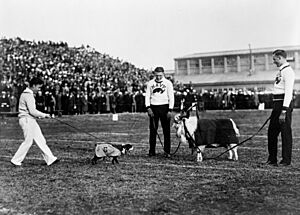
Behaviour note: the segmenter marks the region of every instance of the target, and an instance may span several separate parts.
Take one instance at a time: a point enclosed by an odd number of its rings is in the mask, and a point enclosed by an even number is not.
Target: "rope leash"
[[[56,118],[51,117],[53,118],[50,119],[54,119],[62,124],[64,124],[78,131],[86,134],[96,139],[97,141],[98,139],[101,143],[102,139],[90,133],[85,131],[82,129],[80,129],[68,123],[63,121]],[[132,125],[131,126],[130,130],[132,130],[132,129],[136,124],[138,120],[136,119]],[[111,144],[110,142],[109,144]]]
[[[265,126],[268,122],[270,120],[271,116],[269,116],[265,122],[263,124],[258,130],[258,131],[248,138],[237,144],[235,146],[231,147],[220,154],[212,158],[208,158],[205,160],[215,160],[227,152],[237,147],[250,140],[258,134]],[[201,150],[199,151],[195,141],[192,136],[187,129],[186,125],[185,124],[185,120],[183,123],[184,125],[185,135],[189,143],[192,143],[190,144],[198,150],[196,151],[201,153]],[[198,109],[196,106],[196,115],[198,120],[199,120],[199,116]],[[187,109],[187,112],[191,110],[196,104],[193,105]]]
[[[90,133],[76,127],[68,123],[63,121],[56,118],[51,118],[54,119],[62,124],[64,124],[80,132],[82,132],[90,136],[95,138],[95,139],[99,140],[101,139],[96,136]]]
[[[160,143],[161,143],[164,153],[168,154],[168,155],[172,156],[176,154],[181,144],[180,140],[176,149],[173,153],[169,153],[164,150],[164,146],[161,139],[159,134],[155,125],[154,119],[153,117],[149,117],[152,119],[150,121],[152,122],[154,129],[156,133],[156,135],[158,138]]]
[[[272,117],[268,117],[266,121],[263,124],[258,130],[258,131],[248,138],[239,143],[232,147],[226,150],[217,156],[212,158],[208,158],[207,160],[211,160],[214,159],[214,160],[218,158],[227,152],[235,148],[240,145],[241,145],[246,142],[250,140],[254,137],[263,129],[270,119]]]

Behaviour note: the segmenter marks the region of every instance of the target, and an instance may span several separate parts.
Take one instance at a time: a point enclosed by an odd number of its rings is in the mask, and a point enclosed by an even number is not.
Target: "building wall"
[[[273,63],[272,52],[267,52],[263,53],[252,53],[252,66],[250,63],[250,54],[240,54],[225,56],[227,55],[214,56],[212,57],[208,56],[196,58],[186,59],[178,59],[174,61],[178,65],[175,69],[175,74],[180,75],[187,75],[207,73],[245,72],[249,72],[251,68],[257,71],[264,71],[275,70],[276,68]],[[287,52],[289,61],[292,67],[296,69],[300,68],[300,50],[292,50]],[[199,63],[201,60],[201,65]]]

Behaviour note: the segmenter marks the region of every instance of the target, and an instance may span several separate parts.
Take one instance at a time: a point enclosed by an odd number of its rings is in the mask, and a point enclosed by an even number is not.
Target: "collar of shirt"
[[[289,64],[290,63],[285,62],[287,63],[282,64],[279,68],[280,72],[284,67],[289,66]]]
[[[157,81],[154,77],[154,81],[157,83],[160,83],[164,81],[165,79],[165,77],[164,77],[159,81]]]
[[[33,94],[33,91],[29,88],[28,87],[22,92],[26,93],[30,93]]]

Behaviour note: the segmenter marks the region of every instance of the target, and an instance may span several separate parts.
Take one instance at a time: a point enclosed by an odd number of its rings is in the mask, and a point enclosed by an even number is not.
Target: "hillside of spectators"
[[[121,60],[117,58],[113,58],[106,54],[101,54],[94,49],[88,46],[74,47],[69,47],[68,44],[63,42],[57,43],[49,41],[46,42],[42,41],[27,41],[20,38],[10,39],[4,38],[0,40],[0,48],[1,92],[12,94],[18,97],[22,91],[24,86],[33,76],[42,77],[45,82],[44,88],[41,93],[45,96],[53,95],[53,98],[62,97],[62,105],[69,102],[64,100],[72,94],[76,97],[81,96],[87,100],[95,95],[99,96],[115,94],[136,94],[144,91],[145,84],[149,79],[149,72],[144,69],[139,69],[132,64]],[[65,110],[64,112],[75,112],[73,111]],[[75,105],[71,104],[72,110]],[[57,108],[61,109],[60,104]]]

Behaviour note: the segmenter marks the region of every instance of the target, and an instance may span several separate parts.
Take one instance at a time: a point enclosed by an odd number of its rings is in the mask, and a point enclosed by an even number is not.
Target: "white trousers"
[[[17,151],[11,160],[12,163],[16,165],[21,165],[28,151],[33,143],[33,139],[37,145],[41,150],[42,151],[42,155],[47,165],[51,165],[57,158],[52,153],[49,147],[47,146],[46,141],[38,124],[35,119],[26,117],[22,117],[19,119],[19,123],[23,131],[24,137],[25,139],[19,147]]]

